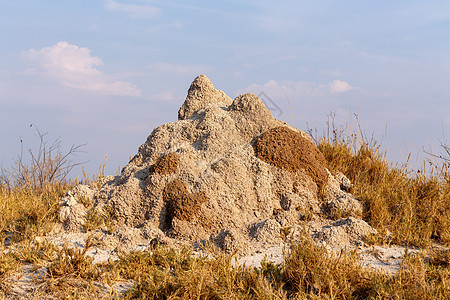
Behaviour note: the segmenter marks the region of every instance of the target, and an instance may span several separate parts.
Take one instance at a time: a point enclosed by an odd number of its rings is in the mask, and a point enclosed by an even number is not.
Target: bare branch
[[[65,181],[67,176],[73,169],[73,168],[82,164],[81,162],[71,162],[70,157],[81,151],[79,150],[87,144],[75,145],[74,143],[67,152],[63,153],[61,149],[61,140],[59,137],[50,144],[46,139],[47,133],[43,133],[35,126],[31,123],[30,127],[34,127],[36,131],[40,141],[37,153],[31,149],[28,149],[29,157],[29,163],[26,164],[23,153],[23,144],[21,139],[21,152],[10,172],[4,171],[0,178],[0,183],[4,182],[13,187],[17,187],[24,186],[34,190],[47,188],[51,188]]]

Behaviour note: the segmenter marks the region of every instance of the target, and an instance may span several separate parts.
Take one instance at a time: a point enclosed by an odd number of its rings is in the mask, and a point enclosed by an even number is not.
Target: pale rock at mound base
[[[250,234],[251,234],[256,241],[269,243],[275,241],[279,241],[281,238],[281,225],[276,220],[272,219],[268,219],[264,221],[256,224],[255,224],[252,229]],[[252,233],[253,230],[253,235]]]
[[[352,184],[350,180],[341,172],[337,172],[334,177],[337,181],[338,183],[339,181],[340,187],[341,189],[347,192],[349,192],[353,185]]]
[[[86,206],[92,203],[95,193],[96,192],[86,185],[79,185],[74,188],[66,193],[60,200],[60,207],[58,213],[58,219],[63,225],[66,230],[73,231],[82,230],[83,226],[85,223],[85,216],[87,212]]]
[[[364,221],[353,217],[347,217],[349,218],[344,218],[312,230],[312,236],[314,240],[322,244],[326,247],[336,250],[363,245],[366,239],[369,235],[376,235],[378,232]]]
[[[230,254],[235,252],[242,251],[246,249],[248,245],[247,245],[245,236],[240,230],[235,228],[230,228],[232,229],[223,230],[215,237],[213,239],[214,243],[225,252]]]
[[[327,214],[332,218],[341,218],[351,216],[358,218],[361,218],[363,213],[363,206],[362,202],[357,199],[351,194],[345,191],[351,188],[351,183],[349,179],[343,174],[339,172],[334,178],[329,172],[328,186],[327,184],[326,193],[327,193],[326,202],[324,206]]]

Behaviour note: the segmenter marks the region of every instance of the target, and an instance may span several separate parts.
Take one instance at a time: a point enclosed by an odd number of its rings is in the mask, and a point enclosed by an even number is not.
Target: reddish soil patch
[[[328,177],[326,169],[326,161],[323,155],[313,143],[299,133],[284,127],[276,127],[265,132],[256,140],[253,146],[256,157],[274,166],[294,172],[303,168],[312,178],[318,186],[320,191],[326,185]]]
[[[166,154],[158,158],[156,162],[151,168],[151,172],[154,172],[161,175],[166,175],[174,173],[177,171],[179,163],[179,156],[177,153],[173,152],[173,153]]]
[[[200,210],[201,204],[208,201],[208,199],[204,192],[196,193],[189,193],[184,182],[177,179],[168,184],[164,189],[163,198],[166,204],[167,212],[166,219],[166,223],[170,228],[173,218],[175,217],[181,220],[191,221],[198,212]]]

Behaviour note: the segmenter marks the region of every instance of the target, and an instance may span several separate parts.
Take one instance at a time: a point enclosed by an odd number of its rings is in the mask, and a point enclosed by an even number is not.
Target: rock
[[[349,194],[344,194],[333,199],[326,203],[325,207],[328,215],[334,219],[339,218],[351,216],[356,217],[361,219],[363,211],[363,206],[361,202],[354,197],[353,195]]]
[[[378,232],[364,221],[353,217],[347,217],[325,225],[318,229],[312,230],[312,236],[315,241],[330,249],[336,250],[358,246],[359,245],[364,245],[365,238],[369,235],[374,234]]]
[[[262,222],[261,222],[254,225],[252,230],[250,230],[254,233],[252,235],[255,240],[259,242],[268,242],[279,241],[281,238],[281,225],[276,221],[272,219],[268,219]]]
[[[163,195],[163,199],[166,204],[166,223],[170,228],[173,218],[177,218],[181,220],[192,221],[193,218],[198,214],[202,204],[208,201],[208,199],[204,192],[196,193],[188,193],[185,183],[177,179],[164,186],[165,187]]]
[[[305,221],[309,221],[314,218],[314,216],[320,213],[319,201],[312,193],[305,189],[303,193],[288,193],[282,198],[280,203],[283,210],[278,212],[275,217],[278,222],[283,226],[289,226],[296,223],[298,220]]]
[[[284,125],[285,124],[274,119],[268,109],[261,100],[256,95],[249,93],[236,97],[228,108],[230,114],[238,131],[248,137],[254,138],[270,129],[280,125]]]
[[[335,176],[335,178],[340,185],[340,188],[344,191],[349,192],[353,185],[352,185],[350,180],[341,172],[337,172]]]
[[[320,211],[317,200],[312,193],[301,194],[290,192],[283,197],[281,201],[281,206],[284,210],[289,211],[297,211],[304,215],[305,214],[310,212],[317,215]]]
[[[58,216],[59,220],[59,221],[63,223],[67,221],[70,215],[71,211],[70,206],[61,206],[59,210]]]
[[[351,183],[343,174],[339,172],[334,178],[328,171],[328,183],[326,189],[326,200],[323,206],[325,213],[331,218],[335,219],[352,216],[357,218],[361,218],[363,213],[363,206],[362,202],[357,199],[351,194],[346,192],[341,189],[341,186],[344,185],[347,187],[351,187]]]
[[[333,217],[362,216],[362,204],[345,190],[349,190],[349,181],[342,175],[332,176],[326,168],[326,160],[306,133],[274,118],[261,100],[255,95],[250,93],[238,96],[233,100],[215,88],[205,75],[199,75],[191,85],[185,101],[178,112],[178,121],[162,125],[154,129],[132,159],[122,170],[120,175],[114,177],[108,176],[98,185],[102,187],[98,191],[85,186],[78,186],[61,200],[59,218],[67,231],[82,230],[87,211],[102,217],[105,223],[102,234],[110,234],[103,239],[109,243],[126,244],[128,248],[137,243],[155,244],[170,244],[168,240],[185,243],[206,242],[211,239],[225,251],[231,252],[250,243],[280,243],[280,228],[307,222],[315,222],[324,218],[322,211],[326,211]],[[343,225],[336,226],[336,231],[345,231]]]
[[[143,145],[139,147],[138,153],[122,171],[121,175],[113,183],[105,184],[97,197],[98,206],[109,207],[114,211],[115,218],[122,220],[126,226],[136,227],[148,221],[171,236],[195,236],[201,239],[207,239],[209,235],[231,228],[246,228],[253,223],[270,218],[281,209],[280,202],[283,196],[289,193],[301,195],[305,189],[317,201],[317,178],[312,178],[310,170],[319,169],[324,171],[323,160],[316,164],[289,166],[298,162],[288,161],[281,167],[261,159],[263,154],[255,155],[253,142],[264,138],[266,133],[286,135],[285,142],[292,136],[304,142],[295,146],[300,151],[304,148],[307,153],[321,154],[304,133],[280,121],[275,120],[259,98],[252,94],[241,95],[231,102],[216,90],[204,75],[196,78],[181,109],[181,120],[160,126],[154,130]],[[284,148],[273,150],[272,154],[281,157],[284,153]],[[205,235],[198,234],[205,231]]]
[[[245,239],[243,234],[236,229],[230,229],[228,230],[222,230],[213,240],[217,246],[223,250],[225,252],[230,254],[237,251],[242,251],[245,247]]]
[[[83,185],[78,185],[73,189],[67,192],[64,197],[60,198],[60,207],[58,213],[58,219],[63,225],[66,230],[73,231],[77,231],[82,230],[83,226],[85,223],[85,216],[87,212],[87,206],[91,205],[94,198],[95,192],[89,186]]]

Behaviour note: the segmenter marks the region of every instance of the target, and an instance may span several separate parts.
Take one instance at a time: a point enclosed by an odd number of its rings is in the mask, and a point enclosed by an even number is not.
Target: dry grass
[[[280,280],[274,280],[268,264],[261,271],[235,264],[232,256],[223,253],[217,250],[212,252],[213,260],[205,257],[194,258],[189,251],[185,249],[179,250],[159,248],[151,253],[138,252],[123,256],[116,266],[122,276],[136,280],[137,284],[124,298],[129,299],[285,299],[285,293],[282,289],[282,284]],[[276,270],[280,273],[281,269]]]
[[[353,133],[349,135],[343,130],[337,130],[336,125],[332,125],[332,135],[322,139],[318,145],[328,162],[328,168],[332,171],[341,171],[355,184],[351,192],[365,204],[365,212],[364,219],[379,231],[385,235],[385,240],[390,240],[395,243],[413,245],[421,247],[428,246],[434,241],[450,244],[450,179],[445,161],[441,166],[431,165],[430,170],[421,170],[417,173],[408,172],[405,168],[395,167],[385,159],[385,153],[380,151],[380,145],[373,140],[367,141],[362,134]]]
[[[235,263],[232,256],[213,250],[209,257],[193,258],[187,249],[179,250],[159,248],[150,253],[134,252],[123,256],[112,268],[121,276],[137,281],[133,289],[124,298],[129,299],[448,299],[450,295],[450,270],[448,266],[448,251],[444,253],[430,253],[428,259],[421,255],[406,256],[398,275],[394,277],[363,268],[359,263],[356,253],[341,252],[340,255],[332,255],[327,250],[318,247],[306,235],[302,242],[293,246],[285,257],[283,265],[277,265],[263,261],[261,269],[244,267]],[[442,255],[447,255],[443,266]]]
[[[70,183],[64,182],[59,185],[55,185],[48,189],[46,188],[39,191],[29,189],[25,187],[20,187],[10,190],[0,185],[0,233],[10,242],[17,242],[24,239],[29,239],[35,236],[44,234],[50,230],[55,219],[59,198],[74,185]]]
[[[194,257],[189,249],[173,249],[158,247],[150,252],[138,252],[122,253],[117,261],[99,265],[92,264],[92,259],[86,255],[86,251],[65,247],[61,249],[45,244],[39,245],[23,250],[21,254],[3,255],[0,264],[1,271],[12,262],[16,264],[26,262],[39,266],[46,265],[48,273],[39,283],[39,290],[34,294],[41,297],[51,295],[58,298],[73,299],[100,298],[113,299],[120,295],[102,290],[102,286],[129,279],[135,282],[134,287],[122,296],[126,299],[448,299],[450,295],[450,286],[449,251],[431,251],[426,258],[422,255],[406,255],[398,274],[394,277],[362,268],[355,253],[342,252],[338,255],[333,255],[324,249],[316,246],[307,235],[301,242],[292,246],[281,266],[265,261],[260,269],[246,267],[238,264],[232,255],[227,255],[214,248],[205,249],[208,256]],[[1,284],[0,291],[7,292],[7,286]]]

